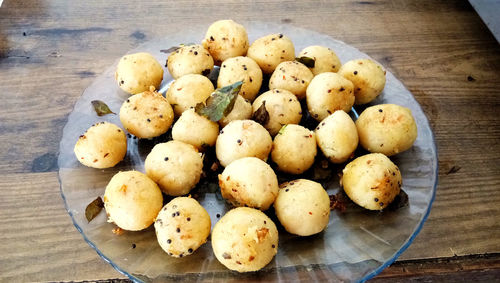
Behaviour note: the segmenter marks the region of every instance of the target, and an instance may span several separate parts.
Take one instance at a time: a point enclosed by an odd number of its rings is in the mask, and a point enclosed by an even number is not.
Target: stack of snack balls
[[[348,114],[353,105],[370,103],[381,94],[385,84],[385,70],[371,59],[356,59],[342,64],[333,50],[323,46],[309,46],[296,54],[293,43],[285,34],[275,33],[259,38],[250,44],[245,27],[231,20],[222,20],[211,24],[200,44],[183,46],[171,53],[167,61],[168,70],[175,80],[164,96],[157,92],[163,77],[163,66],[149,53],[128,54],[120,59],[116,71],[116,80],[121,89],[132,95],[123,102],[119,115],[123,128],[107,122],[96,123],[80,136],[74,148],[75,155],[83,165],[95,168],[113,168],[128,152],[125,131],[139,138],[152,138],[164,134],[172,127],[173,140],[155,145],[145,160],[145,174],[137,171],[120,172],[113,176],[105,190],[104,203],[109,219],[124,230],[139,231],[154,224],[159,244],[165,252],[174,257],[188,256],[207,241],[210,231],[213,251],[217,259],[229,269],[241,272],[256,271],[266,266],[278,252],[278,231],[274,222],[263,212],[273,206],[280,223],[287,232],[301,236],[313,235],[326,229],[330,215],[330,199],[322,184],[299,177],[314,164],[318,149],[334,164],[346,163],[341,183],[345,192],[353,202],[369,210],[382,210],[392,202],[402,186],[402,178],[399,169],[388,157],[409,149],[417,137],[416,124],[409,109],[393,104],[382,104],[365,108],[355,123]],[[210,215],[193,197],[186,196],[199,181],[203,171],[202,153],[208,147],[215,147],[216,157],[225,170],[218,176],[221,195],[234,207],[219,220],[211,232]],[[241,87],[229,113],[214,121],[196,111],[197,106],[206,104],[216,90],[242,81]],[[313,131],[299,124],[304,112],[299,101],[305,99],[308,113],[318,122]],[[269,157],[281,172],[298,175],[296,180],[279,184],[276,174],[267,161]],[[216,87],[207,77],[215,65],[220,66]],[[351,160],[359,144],[370,153]],[[263,76],[269,76],[269,91],[260,94]],[[263,108],[267,118],[258,122],[251,119]],[[162,193],[176,197],[164,206]],[[305,58],[314,63],[308,66],[296,58]]]

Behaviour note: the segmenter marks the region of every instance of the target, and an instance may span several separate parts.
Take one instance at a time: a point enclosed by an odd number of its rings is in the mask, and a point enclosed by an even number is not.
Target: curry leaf
[[[287,126],[288,125],[283,125],[280,129],[278,133],[280,135],[282,135],[284,133],[285,129]]]
[[[92,221],[100,212],[104,206],[104,204],[101,198],[102,197],[98,197],[88,205],[87,206],[85,210],[85,215],[88,222]]]
[[[306,56],[302,56],[295,59],[297,61],[303,64],[309,68],[314,68],[315,64],[315,59]]]
[[[103,116],[109,114],[117,114],[113,112],[112,112],[108,106],[102,101],[98,100],[95,100],[91,101],[91,103],[94,108],[95,111],[98,116]]]
[[[217,122],[225,116],[229,114],[233,108],[237,97],[243,83],[243,81],[239,81],[231,85],[223,87],[214,91],[211,95],[206,101],[205,104],[201,103],[198,103],[195,108],[195,112],[201,115],[206,117],[212,121]]]
[[[269,114],[265,106],[265,101],[263,101],[260,107],[255,111],[253,115],[253,119],[260,124],[263,125],[267,124],[270,118]]]
[[[193,43],[189,43],[187,44],[179,44],[179,46],[173,46],[167,49],[164,49],[160,50],[160,52],[165,53],[171,53],[176,51],[181,48],[185,46],[196,45]]]
[[[173,46],[167,49],[163,49],[159,51],[161,52],[164,53],[170,53],[174,52],[182,47],[180,46]]]

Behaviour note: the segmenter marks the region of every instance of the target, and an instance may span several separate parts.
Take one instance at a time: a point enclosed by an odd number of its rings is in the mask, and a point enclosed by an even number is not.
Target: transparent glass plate
[[[127,95],[119,89],[113,77],[118,58],[124,54],[117,54],[117,61],[91,84],[76,103],[64,128],[58,162],[62,197],[76,228],[101,257],[119,271],[135,281],[158,282],[177,280],[227,281],[248,280],[306,281],[363,281],[376,275],[395,260],[411,243],[427,218],[435,194],[437,179],[437,155],[435,143],[429,123],[421,108],[410,92],[388,71],[386,75],[387,81],[383,94],[371,104],[394,103],[410,108],[417,122],[418,136],[412,148],[391,158],[400,168],[403,178],[403,190],[409,195],[409,205],[394,211],[371,212],[351,204],[344,213],[332,211],[328,228],[322,233],[305,238],[291,235],[281,229],[278,253],[268,266],[258,272],[242,274],[228,270],[217,261],[212,252],[210,240],[193,254],[183,258],[171,258],[157,244],[153,226],[141,232],[126,232],[119,236],[112,233],[115,224],[106,223],[106,215],[103,211],[89,224],[85,217],[85,207],[96,198],[104,194],[105,187],[112,176],[119,171],[132,169],[144,172],[144,159],[154,144],[168,139],[168,134],[154,140],[140,140],[129,137],[127,157],[115,167],[103,170],[88,168],[80,164],[74,156],[73,148],[79,136],[95,122],[108,121],[121,126],[118,115],[97,116],[91,105],[92,100],[103,100],[116,114]],[[334,50],[343,63],[352,59],[370,57],[355,48],[317,32],[282,24],[255,22],[244,23],[251,41],[271,33],[282,33],[290,37],[294,43],[297,53],[308,45],[324,45]],[[163,38],[147,42],[129,53],[142,51],[151,53],[161,62],[165,62],[167,55],[159,51],[183,43],[200,42],[208,26],[195,26],[170,34]],[[192,193],[209,212],[213,226],[229,207],[220,196],[215,179],[208,178],[200,183]],[[330,194],[334,194],[339,190],[338,173],[343,166],[330,166],[332,175],[328,182],[323,182]],[[166,70],[162,87],[166,88],[173,79]]]

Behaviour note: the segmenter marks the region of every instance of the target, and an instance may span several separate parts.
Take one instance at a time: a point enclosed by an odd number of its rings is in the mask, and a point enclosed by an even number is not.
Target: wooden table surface
[[[324,33],[356,47],[379,61],[406,85],[423,107],[435,134],[439,155],[439,181],[436,198],[429,219],[413,243],[396,262],[371,281],[433,280],[438,281],[500,281],[500,48],[497,42],[467,1],[273,1],[269,0],[245,1],[128,1],[4,0],[0,12],[0,269],[0,281],[8,282],[29,281],[71,281],[125,279],[122,275],[100,258],[75,229],[60,197],[57,169],[58,149],[63,127],[74,104],[87,86],[122,54],[144,42],[192,24],[209,24],[217,19],[254,20],[282,22]]]

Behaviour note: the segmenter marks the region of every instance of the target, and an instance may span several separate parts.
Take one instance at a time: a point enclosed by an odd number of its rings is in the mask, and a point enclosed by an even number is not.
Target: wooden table
[[[378,60],[407,86],[422,106],[433,127],[439,152],[439,182],[436,198],[429,219],[412,245],[397,261],[371,281],[429,280],[446,281],[474,280],[485,281],[500,281],[500,46],[467,1],[273,1],[269,0],[247,1],[123,1],[5,0],[0,10],[0,190],[0,282],[100,280],[110,282],[124,277],[105,262],[84,241],[72,224],[61,199],[57,177],[57,160],[59,142],[67,116],[84,89],[122,54],[144,42],[193,23],[207,25],[217,19],[254,20],[283,22],[325,33],[356,47]]]

